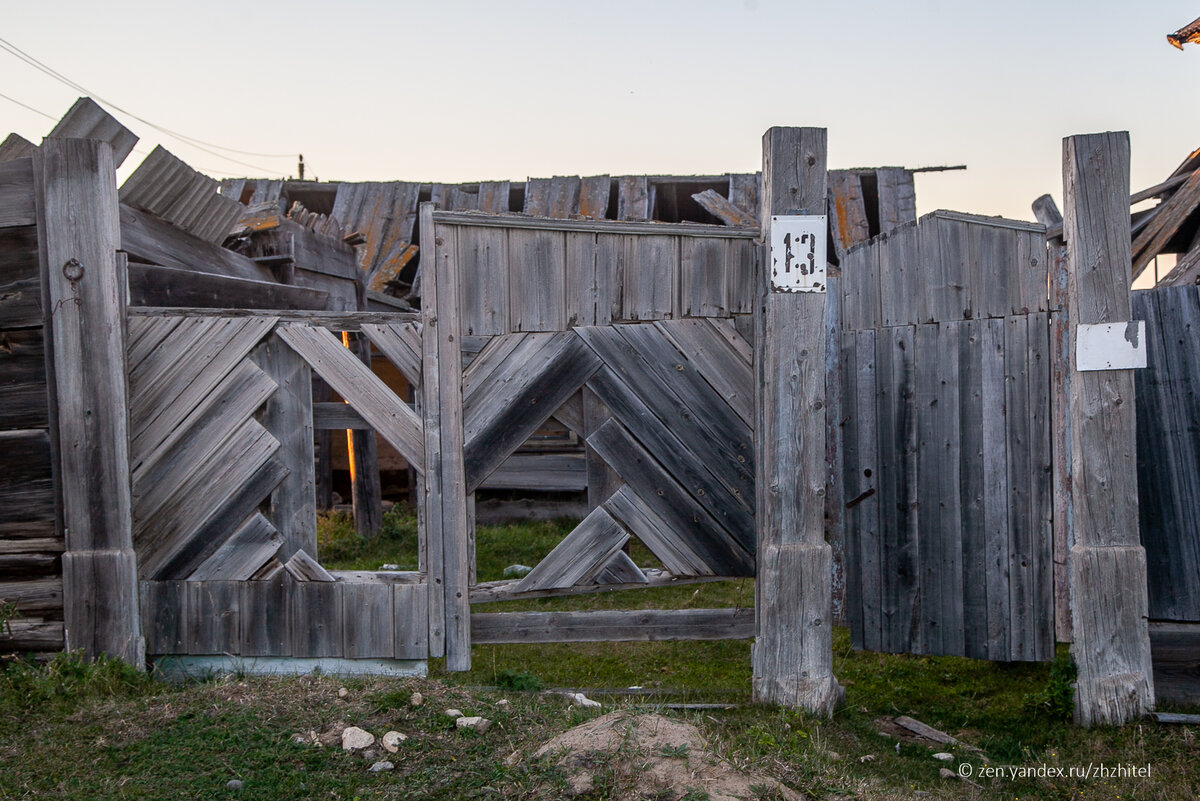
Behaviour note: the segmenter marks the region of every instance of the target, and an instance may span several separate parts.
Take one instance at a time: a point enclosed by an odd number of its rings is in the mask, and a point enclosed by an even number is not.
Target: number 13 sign
[[[813,216],[786,215],[771,217],[770,258],[771,264],[770,283],[772,292],[826,292],[826,259],[827,219],[825,215]]]

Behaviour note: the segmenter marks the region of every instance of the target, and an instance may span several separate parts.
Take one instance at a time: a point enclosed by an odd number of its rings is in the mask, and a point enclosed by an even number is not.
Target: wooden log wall
[[[1141,541],[1146,550],[1150,618],[1154,620],[1200,623],[1200,356],[1195,348],[1200,331],[1200,286],[1178,286],[1133,292],[1133,318],[1146,321],[1148,368],[1134,372],[1137,406],[1138,500]]]
[[[0,163],[0,602],[18,615],[0,627],[0,651],[29,650],[40,652],[62,650],[64,641],[61,556],[65,543],[55,524],[56,510],[52,461],[50,408],[45,342],[43,290],[40,276],[32,158],[17,158]]]
[[[843,264],[842,396],[841,401],[847,614],[854,646],[878,651],[953,654],[1001,661],[1050,659],[1054,645],[1050,396],[1051,351],[1045,246],[1041,226],[937,211],[848,252]]]

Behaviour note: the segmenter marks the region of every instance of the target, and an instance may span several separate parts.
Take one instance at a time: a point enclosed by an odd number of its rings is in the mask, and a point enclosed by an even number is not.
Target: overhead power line
[[[236,164],[269,173],[278,173],[275,169],[239,160],[215,151],[210,148],[248,156],[270,158],[293,158],[292,154],[256,153],[223,146],[183,134],[152,122],[110,101],[71,79],[17,47],[5,39],[0,38],[0,48],[50,77],[108,107],[195,148]]]

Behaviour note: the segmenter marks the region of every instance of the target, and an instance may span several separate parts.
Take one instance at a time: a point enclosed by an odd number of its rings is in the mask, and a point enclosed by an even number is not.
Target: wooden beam
[[[825,341],[826,293],[770,291],[770,255],[766,256],[759,279],[759,302],[755,304],[757,393],[755,434],[757,531],[756,642],[752,657],[754,693],[756,701],[802,707],[828,717],[845,696],[832,671],[832,550],[825,540],[823,519],[826,476]],[[763,137],[763,176],[760,220],[764,238],[769,242],[773,214],[825,214],[827,197],[826,132],[823,128],[770,128]]]
[[[476,613],[471,615],[471,635],[474,642],[481,644],[562,642],[674,641],[695,640],[749,639],[755,635],[753,610],[742,608],[723,609],[631,610],[588,612],[546,612]]]
[[[447,671],[467,671],[471,664],[471,629],[469,599],[469,581],[473,554],[469,549],[469,526],[464,458],[463,402],[457,267],[455,250],[438,238],[434,220],[434,204],[421,204],[419,216],[420,236],[424,253],[433,257],[424,270],[422,339],[424,439],[427,468],[425,472],[425,521],[431,595],[429,600],[431,657],[445,654]]]
[[[1154,690],[1147,623],[1148,607],[1145,552],[1139,539],[1134,380],[1132,370],[1077,371],[1072,344],[1069,398],[1069,418],[1074,541],[1069,561],[1074,639],[1071,651],[1078,669],[1075,696],[1075,721],[1084,725],[1117,725],[1140,718],[1154,706]],[[1072,136],[1064,140],[1063,163],[1069,309],[1074,343],[1079,325],[1107,323],[1124,324],[1131,320],[1128,195],[1130,150],[1128,132]],[[1200,170],[1184,186],[1200,191]]]
[[[725,225],[730,226],[753,228],[757,226],[758,222],[757,218],[753,215],[740,209],[727,199],[712,189],[708,189],[690,196],[704,209],[722,221]]]
[[[153,307],[224,308],[235,306],[247,309],[268,310],[321,310],[327,308],[329,297],[327,292],[271,282],[232,277],[209,273],[151,265],[134,263],[129,265],[129,302],[131,306]]]
[[[377,324],[381,325],[398,324],[414,321],[417,317],[416,313],[402,312],[318,311],[284,310],[275,312],[271,316],[283,323],[298,323],[308,326],[316,326],[336,331],[359,331],[364,325]],[[202,309],[169,307],[131,307],[126,312],[131,317],[176,318],[262,318],[261,311],[243,308]]]
[[[107,143],[112,147],[114,167],[120,167],[140,139],[89,97],[80,97],[49,133],[46,138],[99,140]]]
[[[1200,203],[1200,168],[1192,173],[1180,188],[1166,201],[1150,223],[1137,235],[1132,244],[1132,275],[1136,278],[1178,231]],[[1072,244],[1068,237],[1068,246]]]
[[[350,428],[346,433],[351,481],[351,491],[356,530],[360,537],[373,538],[379,534],[382,524],[382,494],[378,458],[378,446],[375,431]],[[361,333],[343,332],[342,337],[343,344],[369,369],[371,362],[371,346]]]
[[[63,558],[64,616],[68,649],[81,649],[89,659],[106,653],[141,668],[146,664],[139,611],[136,561],[133,550],[128,453],[129,444],[125,358],[122,262],[118,261],[119,233],[118,206],[112,148],[95,140],[46,139],[35,158],[39,235],[47,315],[46,326],[53,339],[54,397],[63,524],[67,550]]]

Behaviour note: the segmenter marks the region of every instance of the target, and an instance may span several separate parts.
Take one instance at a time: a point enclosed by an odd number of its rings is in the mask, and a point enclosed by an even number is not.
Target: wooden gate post
[[[1134,376],[1131,369],[1079,372],[1075,344],[1079,326],[1104,323],[1127,324],[1131,319],[1129,185],[1130,146],[1127,132],[1072,136],[1064,140],[1063,161],[1069,316],[1071,327],[1069,409],[1073,535],[1069,564],[1074,639],[1071,650],[1078,669],[1075,697],[1075,720],[1083,725],[1120,724],[1139,717],[1153,708],[1154,696],[1148,626],[1148,596],[1145,552],[1140,543],[1136,459]]]
[[[471,553],[463,448],[464,444],[461,353],[457,269],[453,261],[454,250],[437,240],[433,220],[434,203],[421,203],[419,217],[422,254],[422,337],[423,371],[422,391],[426,449],[424,485],[430,597],[430,654],[435,657],[444,654],[447,671],[465,671],[471,668],[471,651],[469,589]]]
[[[105,653],[141,668],[145,665],[144,642],[141,633],[136,565],[132,542],[125,342],[123,262],[118,259],[120,240],[117,188],[111,145],[93,140],[47,138],[35,155],[39,242],[47,332],[53,365],[52,416],[57,434],[57,481],[66,547],[62,562],[66,648],[79,649],[90,659]]]
[[[756,639],[752,653],[754,698],[759,702],[798,706],[829,717],[845,694],[832,673],[832,550],[824,539],[825,457],[825,292],[772,292],[769,254],[760,267],[755,311],[757,392],[756,397]],[[827,193],[826,132],[823,128],[770,128],[763,137],[761,228],[764,241],[770,243],[771,216],[787,213],[825,214]]]

